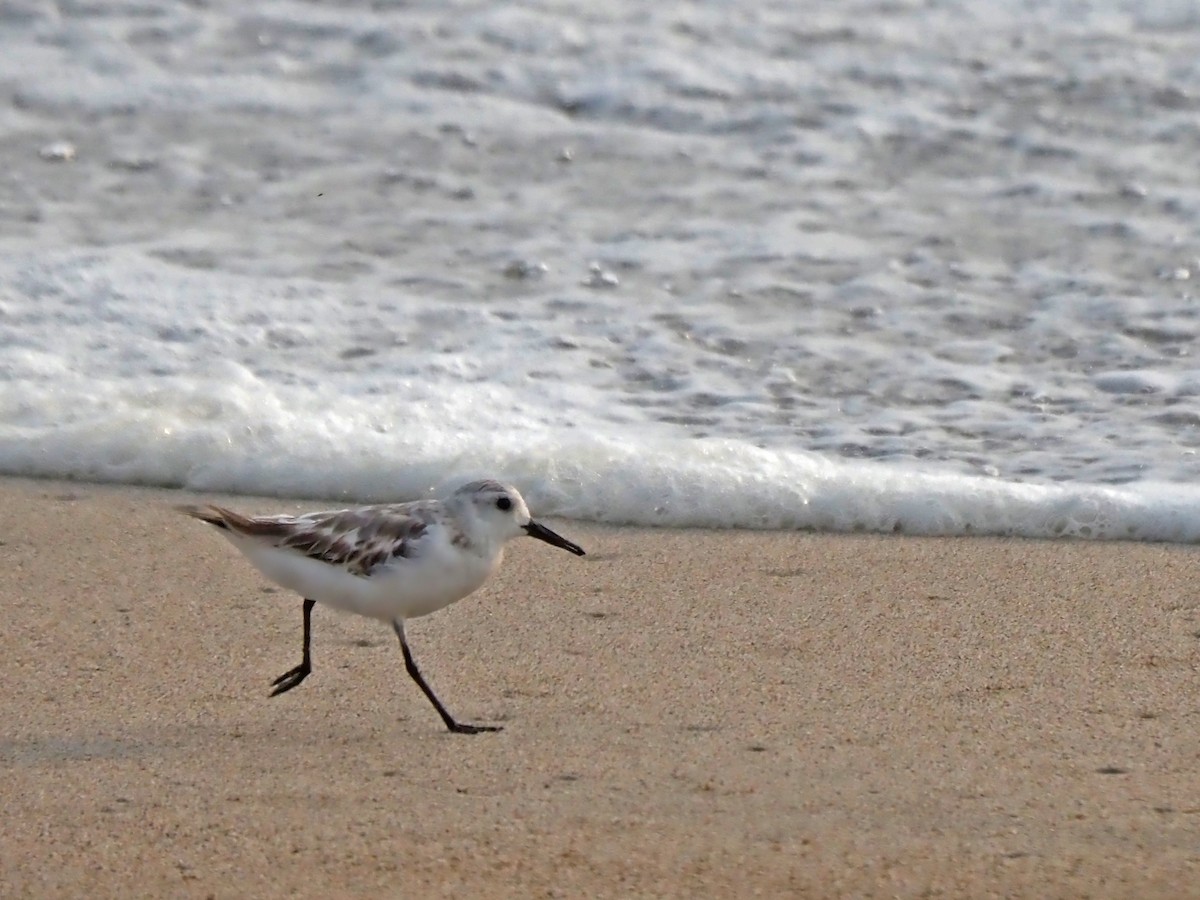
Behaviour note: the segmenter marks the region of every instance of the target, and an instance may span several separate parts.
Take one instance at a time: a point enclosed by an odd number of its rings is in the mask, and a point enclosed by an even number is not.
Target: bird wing
[[[345,569],[357,576],[366,577],[383,564],[397,558],[412,558],[419,555],[421,539],[435,521],[422,504],[398,504],[310,513],[302,516],[270,516],[248,517],[222,507],[213,505],[179,507],[182,512],[223,529]]]

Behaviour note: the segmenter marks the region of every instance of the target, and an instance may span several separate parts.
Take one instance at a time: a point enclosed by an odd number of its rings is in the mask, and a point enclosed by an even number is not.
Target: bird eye
[[[502,496],[496,501],[496,505],[500,510],[507,511],[512,508],[512,501],[507,496]]]

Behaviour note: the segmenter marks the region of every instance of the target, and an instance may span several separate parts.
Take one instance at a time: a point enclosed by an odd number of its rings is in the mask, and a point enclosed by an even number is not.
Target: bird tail
[[[230,530],[229,516],[237,516],[232,511],[213,505],[179,505],[174,508],[179,512],[225,530]]]
[[[260,518],[252,518],[220,506],[209,504],[207,505],[183,505],[175,507],[179,512],[235,534],[262,537],[279,537],[287,531],[284,523],[270,517]]]

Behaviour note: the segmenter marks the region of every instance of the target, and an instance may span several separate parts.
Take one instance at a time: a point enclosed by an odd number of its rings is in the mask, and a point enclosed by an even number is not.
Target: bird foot
[[[299,685],[311,672],[311,665],[307,661],[302,663],[284,673],[272,682],[273,689],[270,695],[272,697],[282,694]]]

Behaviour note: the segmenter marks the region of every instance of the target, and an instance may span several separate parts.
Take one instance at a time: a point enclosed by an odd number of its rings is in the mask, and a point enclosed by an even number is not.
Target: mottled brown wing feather
[[[180,507],[180,511],[211,524],[249,536],[272,539],[276,546],[293,549],[311,558],[334,565],[343,566],[353,574],[366,577],[378,566],[394,558],[409,558],[413,556],[416,542],[428,529],[428,523],[408,510],[381,508],[353,509],[311,514],[303,517],[247,517],[222,507]]]

